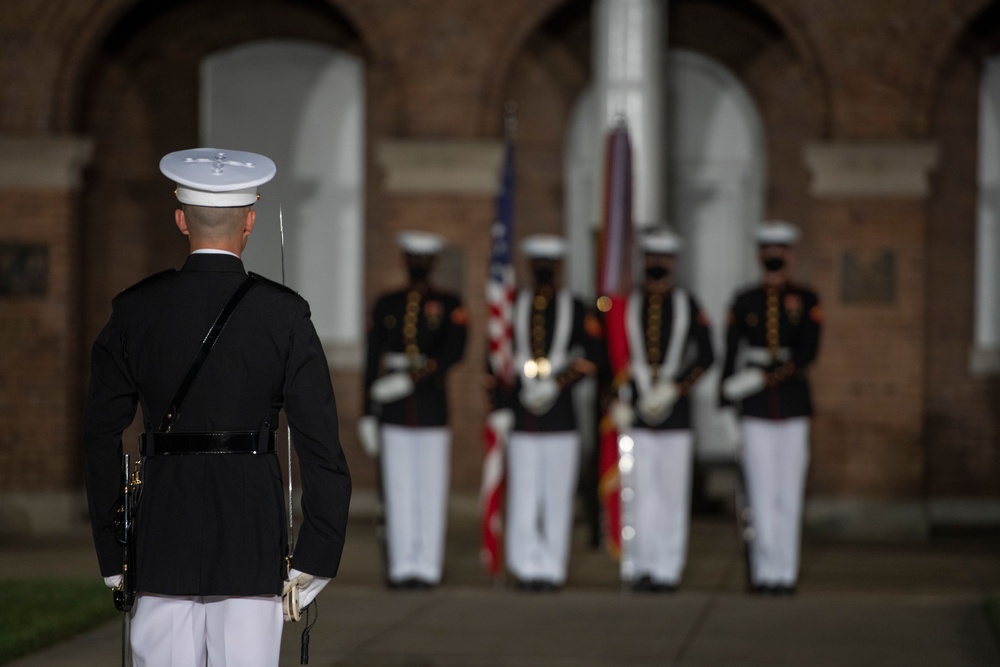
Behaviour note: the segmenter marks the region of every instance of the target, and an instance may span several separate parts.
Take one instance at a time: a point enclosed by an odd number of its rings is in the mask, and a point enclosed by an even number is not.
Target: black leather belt
[[[276,452],[276,432],[270,431],[261,431],[197,432],[193,433],[177,432],[153,432],[141,434],[140,443],[141,454],[145,457],[167,455],[212,454],[264,454]]]

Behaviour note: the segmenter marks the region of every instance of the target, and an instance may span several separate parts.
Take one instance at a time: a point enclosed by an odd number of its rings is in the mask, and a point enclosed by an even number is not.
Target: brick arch
[[[157,168],[160,155],[198,143],[198,98],[199,63],[206,54],[241,43],[263,39],[298,39],[320,43],[366,57],[365,44],[347,18],[324,0],[304,0],[293,5],[273,0],[184,0],[168,4],[152,2],[118,2],[116,11],[104,15],[113,25],[91,26],[90,36],[99,43],[90,47],[87,65],[78,68],[67,126],[92,138],[96,148],[81,201],[82,233],[82,335],[88,340],[107,315],[109,297],[135,280],[154,271],[179,264],[187,250],[163,213],[171,210],[174,203]],[[75,45],[80,54],[89,49]]]
[[[580,12],[591,4],[593,0],[540,0],[530,5],[530,10],[519,13],[505,29],[506,39],[498,48],[493,59],[493,65],[486,74],[484,85],[484,101],[479,125],[484,134],[499,134],[502,129],[502,116],[500,112],[505,102],[505,94],[509,84],[514,62],[521,52],[531,48],[530,42],[537,39],[545,24],[553,22],[561,14]]]
[[[809,219],[809,178],[801,153],[802,144],[829,136],[831,129],[830,83],[802,21],[780,0],[671,0],[668,27],[670,44],[703,53],[724,64],[742,80],[761,111],[767,145],[769,181],[767,208],[770,215],[805,221]],[[587,0],[539,3],[531,15],[523,15],[492,69],[480,123],[485,134],[500,135],[502,105],[505,100],[523,100],[519,107],[518,219],[527,221],[521,231],[559,231],[562,223],[562,154],[569,116],[577,97],[590,79],[590,26],[593,1]]]

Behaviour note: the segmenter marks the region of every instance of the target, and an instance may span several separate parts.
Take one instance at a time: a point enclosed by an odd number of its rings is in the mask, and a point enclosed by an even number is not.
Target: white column
[[[594,11],[594,78],[601,146],[598,152],[601,161],[597,174],[603,174],[604,137],[620,116],[624,116],[627,122],[634,154],[633,173],[634,183],[633,218],[639,227],[664,220],[666,182],[663,157],[665,130],[663,95],[665,88],[664,70],[666,31],[666,0],[597,0]],[[600,197],[600,186],[595,194]]]
[[[1000,58],[994,57],[986,62],[981,79],[979,138],[979,195],[976,237],[976,281],[975,338],[971,361],[972,371],[978,374],[995,374],[1000,372],[1000,293],[997,286],[1000,279]]]

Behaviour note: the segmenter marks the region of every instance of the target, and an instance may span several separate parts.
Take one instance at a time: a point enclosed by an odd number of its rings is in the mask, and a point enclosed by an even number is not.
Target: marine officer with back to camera
[[[100,570],[109,586],[121,585],[122,551],[115,532],[115,513],[121,502],[122,431],[131,423],[141,402],[143,415],[142,490],[136,520],[136,597],[131,624],[131,646],[135,665],[278,665],[283,621],[282,592],[299,597],[296,616],[337,573],[344,545],[351,483],[338,432],[338,419],[328,366],[305,300],[288,288],[245,271],[241,256],[256,222],[257,187],[271,180],[276,170],[273,161],[254,153],[203,148],[170,153],[160,161],[161,172],[176,183],[175,226],[188,239],[190,254],[181,269],[159,272],[115,296],[110,317],[93,346],[83,433],[84,461],[90,514]],[[279,411],[284,409],[299,464],[302,495],[302,522],[288,570],[285,502],[275,442]],[[208,331],[222,325],[212,348],[204,349]]]

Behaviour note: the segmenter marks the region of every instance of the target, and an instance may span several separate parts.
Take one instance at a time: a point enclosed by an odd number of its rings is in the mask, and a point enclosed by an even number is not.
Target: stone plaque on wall
[[[882,250],[873,254],[867,253],[863,256],[855,251],[844,251],[841,260],[841,300],[845,303],[874,304],[893,304],[896,298],[896,253],[890,250]]]
[[[840,300],[845,303],[876,304],[890,304],[896,302],[896,253],[890,250],[881,250],[873,255],[866,253],[864,257],[859,253],[848,249],[841,255],[840,266]]]
[[[43,296],[48,293],[49,251],[48,245],[0,242],[0,296]]]

